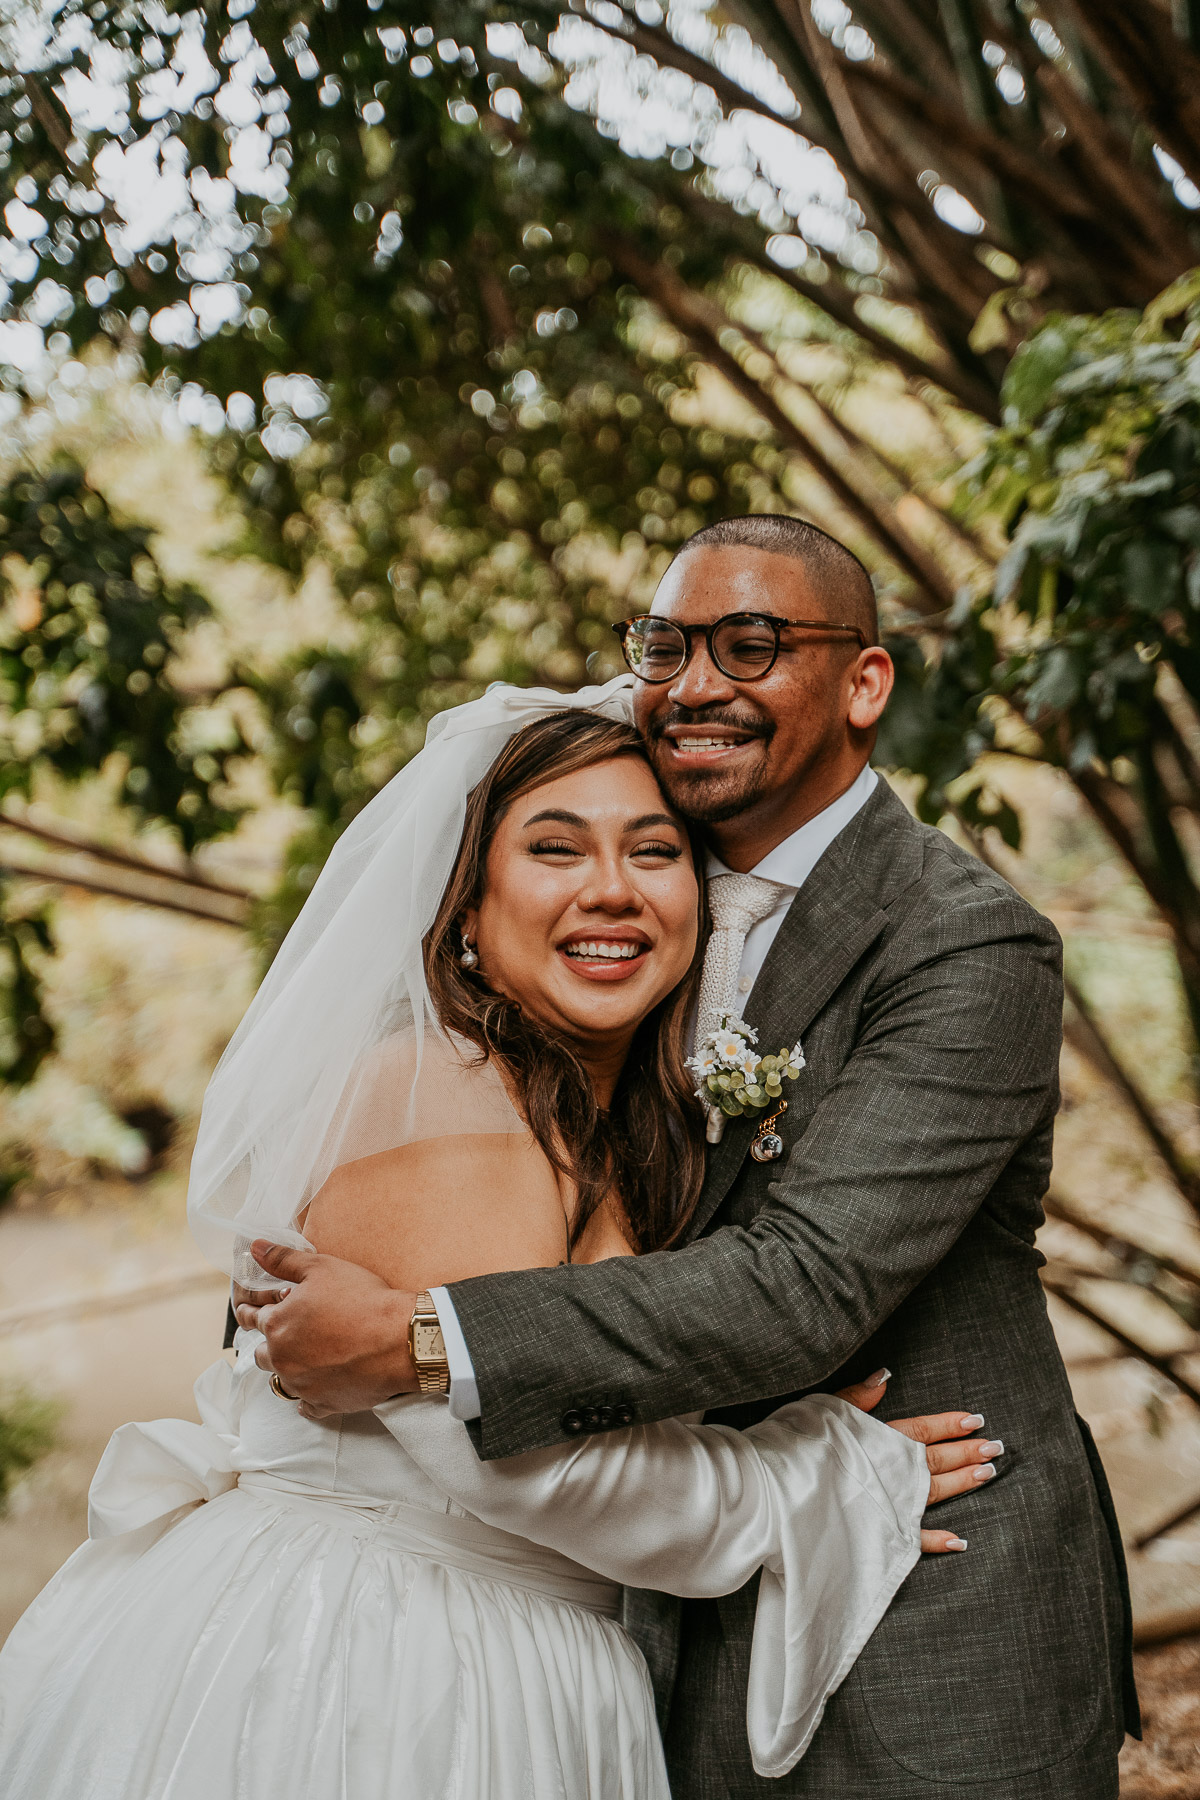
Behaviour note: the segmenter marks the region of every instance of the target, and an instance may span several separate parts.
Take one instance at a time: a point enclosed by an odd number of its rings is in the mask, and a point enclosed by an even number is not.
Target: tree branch
[[[716,304],[692,290],[662,264],[649,262],[629,241],[611,232],[604,234],[605,251],[647,297],[652,299],[701,355],[716,365],[730,382],[778,432],[782,439],[798,450],[887,555],[932,602],[930,610],[941,611],[953,601],[953,589],[939,563],[906,532],[887,496],[863,491],[832,458],[829,448],[820,446],[744,368],[722,339],[729,332],[747,336]]]
[[[51,825],[24,815],[19,817],[0,809],[0,829],[10,829],[24,833],[58,848],[83,853],[97,860],[158,877],[179,881],[248,904],[253,897],[247,890],[215,880],[197,868],[190,859],[185,859],[183,869],[171,869],[135,852],[106,844],[92,838],[59,820]]]
[[[748,221],[730,214],[730,208],[702,194],[691,180],[680,185],[678,199],[709,230],[723,230],[733,243],[733,253],[787,286],[854,334],[911,378],[940,387],[971,412],[998,425],[1001,417],[997,392],[954,360],[953,353],[940,337],[926,305],[916,296],[897,301],[922,316],[946,359],[944,363],[932,363],[861,317],[855,299],[834,270],[822,284],[776,264],[767,257],[763,241]]]
[[[1073,1310],[1097,1326],[1118,1342],[1129,1354],[1152,1367],[1169,1381],[1195,1405],[1200,1408],[1200,1391],[1187,1378],[1175,1372],[1170,1359],[1159,1356],[1139,1343],[1121,1328],[1097,1312],[1065,1284],[1044,1273],[1042,1277],[1043,1286]]]
[[[1137,1550],[1144,1550],[1153,1542],[1194,1518],[1200,1511],[1200,1497],[1196,1497],[1148,1530],[1142,1532],[1132,1539],[1132,1547]]]
[[[934,97],[925,89],[875,59],[854,62],[842,56],[843,73],[853,86],[856,81],[886,95],[915,123],[967,152],[986,172],[1003,176],[1014,192],[1027,201],[1033,201],[1051,218],[1099,222],[1099,215],[1084,195],[1059,173],[1053,173],[995,131]]]
[[[1194,180],[1200,180],[1200,59],[1189,43],[1174,30],[1170,18],[1161,7],[1144,0],[1087,0],[1073,7],[1104,61],[1162,144],[1182,163]]]
[[[37,75],[31,71],[22,71],[20,77],[33,109],[61,163],[64,171],[70,178],[75,178],[77,170],[67,151],[73,135],[73,124],[55,96],[43,86]],[[150,275],[136,256],[124,270],[136,290],[145,294],[151,287]],[[107,201],[98,215],[108,223],[120,226],[124,223],[113,205]]]
[[[1089,1238],[1124,1264],[1147,1259],[1160,1269],[1193,1288],[1200,1288],[1200,1271],[1179,1262],[1168,1254],[1131,1241],[1113,1230],[1105,1224],[1092,1219],[1051,1191],[1043,1197],[1042,1205],[1047,1216],[1069,1225]]]
[[[1139,821],[1136,805],[1120,785],[1094,768],[1067,771],[1070,779],[1146,891],[1170,930],[1185,985],[1195,1002],[1200,1002],[1200,950],[1193,945],[1187,923],[1155,866],[1140,851],[1135,837]]]
[[[1067,1021],[1065,1033],[1076,1048],[1122,1093],[1183,1196],[1200,1219],[1200,1176],[1164,1128],[1153,1106],[1115,1056],[1103,1031],[1083,994],[1069,977],[1064,976],[1065,993],[1076,1016],[1074,1022]]]
[[[1153,287],[1162,287],[1193,264],[1195,252],[1187,232],[1170,218],[1150,180],[1133,163],[1129,148],[1100,115],[1090,108],[1059,69],[1046,65],[1038,71],[1038,81],[1082,151],[1089,180],[1111,219],[1123,218],[1120,241],[1141,279]]]
[[[161,887],[130,871],[123,880],[115,875],[96,874],[84,867],[49,860],[42,864],[23,862],[8,855],[0,855],[0,875],[52,883],[177,913],[214,923],[243,929],[248,921],[248,906],[237,906],[218,895],[173,879],[164,872],[158,877]]]
[[[1082,993],[1070,977],[1064,974],[1064,991],[1076,1018],[1064,1022],[1064,1037],[1124,1096],[1185,1200],[1200,1219],[1200,1174],[1166,1131],[1154,1107],[1116,1057],[1103,1030]],[[985,835],[965,820],[957,809],[952,811],[977,856],[1007,879],[1010,879],[988,847]],[[1184,1278],[1200,1283],[1200,1273]]]

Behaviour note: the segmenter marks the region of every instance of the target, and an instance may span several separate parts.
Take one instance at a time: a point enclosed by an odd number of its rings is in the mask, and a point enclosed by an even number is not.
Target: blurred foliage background
[[[0,1078],[6,1188],[36,1195],[73,1168],[151,1174],[194,1113],[211,1058],[345,822],[420,744],[428,718],[500,679],[568,687],[615,672],[609,621],[646,606],[676,545],[731,512],[798,511],[840,535],[871,567],[901,678],[879,753],[912,804],[1000,867],[1065,926],[1070,982],[1068,1082],[1089,1128],[1064,1123],[1047,1280],[1080,1329],[1138,1362],[1138,1407],[1200,1404],[1200,1061],[1200,666],[1193,642],[1200,588],[1200,12],[1185,0],[585,0],[484,6],[473,0],[232,0],[195,6],[7,0],[0,7],[0,412]],[[171,1047],[176,1014],[193,1032],[191,1057]]]

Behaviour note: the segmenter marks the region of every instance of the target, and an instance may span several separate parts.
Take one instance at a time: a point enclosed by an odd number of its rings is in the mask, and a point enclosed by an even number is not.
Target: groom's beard
[[[754,807],[771,788],[770,758],[767,752],[776,728],[773,720],[750,707],[714,706],[700,709],[674,707],[650,721],[646,730],[647,749],[653,767],[672,805],[687,818],[704,825],[721,823]],[[688,726],[702,734],[706,728],[725,727],[747,734],[757,753],[752,757],[738,757],[738,767],[685,770],[672,766],[666,731],[671,726]]]

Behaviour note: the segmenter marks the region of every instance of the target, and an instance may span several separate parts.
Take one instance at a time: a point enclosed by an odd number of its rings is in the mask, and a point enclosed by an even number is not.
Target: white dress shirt
[[[749,994],[789,908],[821,857],[869,799],[880,778],[867,764],[852,784],[836,800],[774,848],[749,873],[776,883],[784,890],[776,907],[748,931],[741,959],[738,986],[739,998]],[[452,1416],[463,1421],[478,1419],[482,1411],[473,1363],[451,1298],[443,1286],[429,1291],[441,1325],[450,1377],[449,1408]],[[708,877],[732,872],[720,859],[711,853],[707,865]]]

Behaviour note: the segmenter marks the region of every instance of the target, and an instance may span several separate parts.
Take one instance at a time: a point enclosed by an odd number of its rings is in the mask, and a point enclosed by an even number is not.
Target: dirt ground
[[[1142,1744],[1128,1743],[1122,1757],[1121,1800],[1197,1800],[1200,1795],[1200,1636],[1178,1643],[1138,1652],[1136,1659],[1138,1687],[1143,1711],[1144,1737]]]

